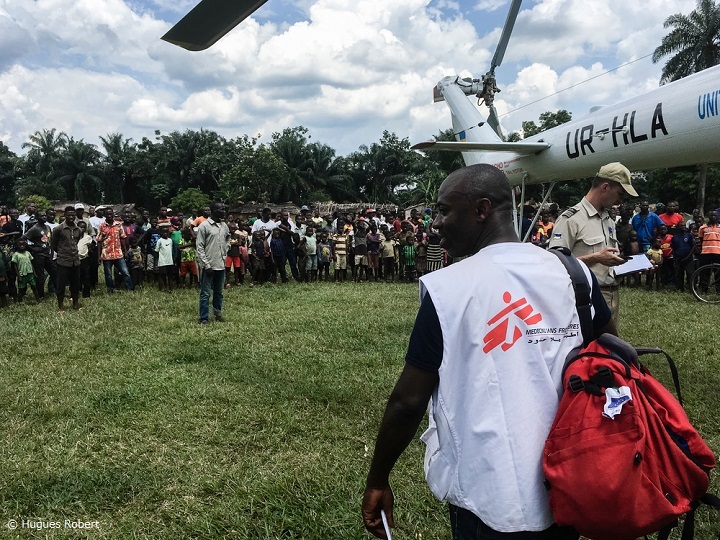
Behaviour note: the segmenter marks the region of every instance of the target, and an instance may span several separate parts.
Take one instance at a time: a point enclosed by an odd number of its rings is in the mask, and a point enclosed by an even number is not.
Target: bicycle
[[[716,263],[712,263],[701,266],[694,271],[691,277],[691,290],[694,296],[700,301],[708,303],[720,303],[720,264]]]

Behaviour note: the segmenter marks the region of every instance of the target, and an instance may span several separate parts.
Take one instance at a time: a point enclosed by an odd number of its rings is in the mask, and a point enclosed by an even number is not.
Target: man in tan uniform
[[[615,228],[616,224],[607,212],[612,206],[620,204],[626,194],[637,197],[637,193],[633,187],[629,170],[618,161],[603,166],[597,174],[588,193],[579,203],[562,213],[554,225],[550,247],[561,246],[569,248],[574,255],[585,263],[596,276],[606,302],[611,309],[613,321],[618,324],[619,294],[613,267],[626,262],[619,256],[620,251]]]

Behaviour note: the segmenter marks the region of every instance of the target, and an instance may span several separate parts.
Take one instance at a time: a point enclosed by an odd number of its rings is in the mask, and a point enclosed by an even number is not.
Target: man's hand
[[[367,487],[364,494],[362,504],[362,516],[365,527],[370,533],[379,538],[383,539],[387,539],[381,516],[381,510],[384,510],[390,527],[394,529],[393,509],[394,499],[392,491],[389,485],[384,486],[386,487],[378,488]]]
[[[580,257],[578,258],[587,264],[602,264],[606,266],[616,266],[625,263],[625,259],[618,256],[619,251],[617,248],[607,247],[599,252]]]

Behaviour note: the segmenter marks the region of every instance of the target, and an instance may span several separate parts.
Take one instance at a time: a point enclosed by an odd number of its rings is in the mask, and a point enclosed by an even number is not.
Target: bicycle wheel
[[[709,303],[720,303],[720,264],[714,263],[699,267],[692,275],[691,280],[691,289],[693,294],[698,300]]]

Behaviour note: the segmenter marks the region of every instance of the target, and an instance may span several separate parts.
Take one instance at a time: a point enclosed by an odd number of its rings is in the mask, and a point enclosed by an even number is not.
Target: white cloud
[[[44,0],[40,2],[0,1],[0,117],[4,118],[0,136],[17,152],[24,138],[35,130],[54,127],[91,142],[114,130],[136,139],[159,128],[163,131],[208,128],[229,136],[272,132],[303,123],[317,139],[345,154],[379,139],[384,128],[415,141],[426,139],[451,124],[445,104],[432,104],[432,87],[445,75],[478,76],[486,71],[500,33],[508,0],[401,0],[273,0],[254,18],[249,18],[207,51],[192,53],[159,40],[171,25],[162,16],[179,18],[196,0]],[[661,26],[667,15],[694,9],[694,0],[648,0],[644,3],[610,0],[603,3],[584,3],[567,0],[540,0],[521,11],[505,60],[496,73],[502,90],[495,102],[501,114],[594,76],[620,64],[652,52],[666,31]],[[644,60],[527,107],[502,119],[506,132],[547,110],[566,107],[578,118],[593,105],[611,103],[657,85],[661,67]],[[291,13],[289,21],[272,15],[283,12]],[[477,30],[465,17],[478,21]]]

